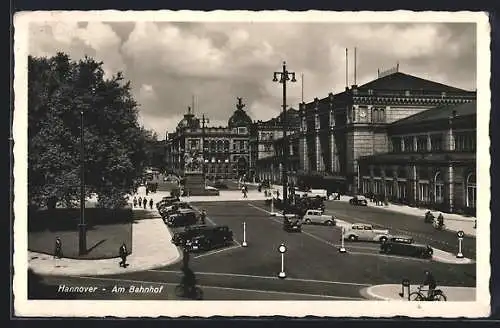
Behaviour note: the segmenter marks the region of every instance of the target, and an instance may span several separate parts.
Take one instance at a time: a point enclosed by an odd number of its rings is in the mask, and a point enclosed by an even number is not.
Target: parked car
[[[168,216],[164,218],[164,222],[171,227],[187,226],[196,224],[198,220],[197,221],[197,216],[195,211],[191,209],[179,209],[178,212]]]
[[[233,242],[233,233],[228,226],[213,226],[206,229],[201,229],[196,232],[192,237],[186,240],[185,244],[190,251],[194,252],[203,250],[207,251],[217,247],[226,246]]]
[[[206,225],[193,225],[189,226],[186,226],[184,230],[184,231],[174,233],[174,234],[171,241],[174,245],[179,246],[183,246],[187,240],[189,240],[195,236],[201,233],[202,231],[207,230],[213,228]]]
[[[302,220],[299,215],[293,214],[285,214],[283,217],[283,227],[284,231],[289,232],[301,232],[302,230]]]
[[[433,249],[428,245],[415,243],[413,238],[405,236],[392,236],[385,242],[381,244],[381,252],[385,254],[393,254],[424,258],[431,258],[433,254]]]
[[[349,204],[353,205],[362,206],[367,206],[368,204],[366,197],[361,195],[357,195],[355,196],[349,200]]]
[[[164,206],[167,206],[173,203],[178,202],[181,200],[177,197],[163,197],[162,200],[157,203],[156,204],[156,208],[158,209]]]
[[[372,225],[370,224],[357,223],[351,225],[344,234],[344,238],[353,241],[375,241],[384,242],[388,240],[389,236],[389,229],[374,229]]]
[[[183,202],[176,202],[159,208],[160,215],[161,215],[165,213],[173,213],[179,210],[180,209],[191,209],[191,207],[189,203]]]
[[[336,221],[335,217],[331,215],[327,215],[323,214],[323,211],[314,209],[308,209],[305,213],[303,217],[303,222],[306,224],[321,224],[325,225],[334,226],[336,225]]]

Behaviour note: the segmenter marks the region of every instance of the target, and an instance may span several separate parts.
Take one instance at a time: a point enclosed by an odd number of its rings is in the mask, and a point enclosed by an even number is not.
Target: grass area
[[[82,259],[97,259],[114,258],[119,256],[119,248],[124,241],[130,253],[133,251],[132,246],[132,237],[133,221],[132,210],[128,209],[112,210],[108,210],[93,208],[85,210],[85,217],[87,225],[87,254],[79,255],[79,233],[78,229],[79,217],[79,209],[66,209],[44,210],[29,213],[28,232],[28,249],[31,251],[52,255],[54,251],[56,237],[61,238],[63,256],[67,258]]]

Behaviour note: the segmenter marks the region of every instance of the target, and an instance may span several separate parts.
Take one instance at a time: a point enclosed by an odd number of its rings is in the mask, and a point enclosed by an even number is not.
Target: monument
[[[193,196],[199,196],[211,194],[205,189],[205,178],[203,170],[203,165],[204,160],[202,154],[195,150],[185,151],[184,158],[184,189],[188,195]]]

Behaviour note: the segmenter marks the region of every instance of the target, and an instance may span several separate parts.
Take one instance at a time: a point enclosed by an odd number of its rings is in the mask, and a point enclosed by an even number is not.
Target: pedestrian
[[[142,205],[142,197],[139,197],[138,200],[138,206],[141,207]]]
[[[135,208],[137,205],[137,199],[134,195],[133,202],[133,207]]]
[[[188,268],[189,266],[190,255],[189,250],[187,246],[184,246],[183,249],[183,268]]]
[[[147,200],[145,197],[143,200],[143,205],[144,209],[147,209]]]
[[[54,258],[58,258],[59,259],[63,257],[62,248],[62,243],[59,237],[56,237],[55,245]]]
[[[205,225],[205,222],[207,214],[205,209],[203,209],[201,213],[200,220],[202,225]]]
[[[153,205],[154,203],[152,197],[149,202],[150,209],[152,210],[153,209]]]
[[[127,248],[125,243],[123,242],[119,249],[119,255],[121,259],[119,266],[122,267],[126,268],[127,266],[126,261],[128,254]]]

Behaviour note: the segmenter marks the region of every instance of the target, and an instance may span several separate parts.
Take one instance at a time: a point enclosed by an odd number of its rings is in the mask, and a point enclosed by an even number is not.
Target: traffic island
[[[408,292],[406,288],[402,294],[402,288],[401,284],[385,284],[381,285],[376,285],[360,290],[361,296],[369,300],[396,301],[408,301]],[[438,286],[438,289],[442,290],[448,301],[457,302],[457,301],[468,302],[476,302],[476,288],[474,287]],[[418,285],[409,285],[410,294],[418,291]],[[426,295],[426,291],[422,293]]]

